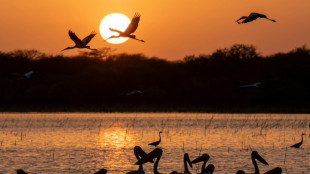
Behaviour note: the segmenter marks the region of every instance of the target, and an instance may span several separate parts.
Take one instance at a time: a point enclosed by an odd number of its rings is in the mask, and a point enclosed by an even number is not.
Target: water
[[[210,157],[209,163],[215,164],[215,173],[235,173],[240,170],[253,173],[254,169],[250,157],[251,151],[255,150],[268,162],[269,166],[258,163],[261,173],[265,172],[276,167],[282,167],[283,173],[296,174],[310,174],[310,115],[302,114],[221,114],[182,113],[25,113],[1,113],[0,118],[0,173],[15,173],[16,169],[22,168],[30,174],[43,173],[53,174],[66,173],[93,173],[105,167],[109,173],[125,173],[131,170],[137,170],[138,166],[133,165],[136,161],[133,151],[134,146],[141,146],[147,153],[154,149],[146,144],[159,140],[158,132],[163,130],[161,146],[163,150],[163,155],[159,163],[159,172],[168,173],[174,170],[183,172],[183,154],[187,152],[192,160],[204,153],[208,153]],[[305,133],[304,142],[301,149],[286,148],[291,145],[301,141],[301,133]],[[152,174],[152,164],[147,164],[143,167],[147,173]],[[200,164],[193,166],[192,173],[200,172]]]

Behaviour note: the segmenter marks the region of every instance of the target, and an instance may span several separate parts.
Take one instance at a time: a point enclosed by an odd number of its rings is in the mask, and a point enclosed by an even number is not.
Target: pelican
[[[254,166],[255,170],[255,173],[253,174],[260,174],[259,169],[257,165],[256,159],[262,163],[266,165],[270,165],[257,153],[259,152],[253,151],[251,155],[252,162]],[[265,174],[280,174],[282,173],[282,169],[278,167],[275,168],[269,171],[264,173]],[[239,174],[244,174],[246,173],[242,170],[240,170],[236,173]]]
[[[162,132],[161,130],[159,133],[160,140],[159,138],[159,141],[156,141],[148,144],[148,145],[152,145],[156,147],[160,144],[161,140],[161,135],[160,135]]]
[[[289,147],[291,147],[294,148],[292,147],[296,148],[300,148],[301,144],[302,146],[303,140],[303,135],[305,135],[303,132],[301,135],[302,139],[301,142],[295,144]]]
[[[162,149],[158,148],[156,148],[144,157],[137,161],[135,164],[140,165],[145,164],[143,163],[149,162],[149,161],[154,159],[155,157],[156,159],[156,160],[154,164],[154,169],[153,167],[154,174],[162,174],[160,173],[159,173],[157,169],[159,161],[161,157],[163,152]]]
[[[134,153],[138,161],[142,158],[146,157],[147,155],[142,149],[140,146],[135,146],[134,149]],[[140,164],[139,167],[140,168],[136,171],[132,171],[126,173],[128,174],[145,174],[145,172],[144,172],[142,164]],[[154,163],[154,162],[151,158],[148,162]]]
[[[202,161],[204,162],[201,169],[201,174],[213,174],[214,170],[214,165],[212,164],[210,164],[206,167],[205,167],[208,160],[209,160],[210,156],[207,154],[203,154],[202,156],[198,157],[194,160],[191,162],[194,164]]]
[[[20,169],[19,168],[16,172],[18,173],[16,174],[27,174],[24,170]]]
[[[135,35],[132,35],[136,30],[138,26],[140,19],[140,15],[139,13],[135,13],[134,17],[132,19],[130,24],[129,24],[124,32],[122,31],[117,30],[112,28],[109,28],[111,31],[119,33],[119,35],[117,36],[112,36],[114,35],[110,36],[107,40],[111,38],[128,37],[142,42],[146,42],[143,40],[137,39]]]
[[[75,33],[70,30],[69,29],[69,34],[70,38],[74,41],[75,45],[76,46],[71,47],[68,47],[62,50],[62,51],[75,48],[86,48],[91,50],[95,50],[95,51],[98,49],[93,49],[89,47],[91,46],[87,46],[87,45],[96,34],[96,33],[93,32],[86,37],[82,40],[81,40],[77,37]]]
[[[102,169],[98,171],[93,174],[106,174],[107,172],[107,170],[106,169]]]
[[[179,173],[175,171],[174,171],[169,174],[191,174],[188,168],[187,163],[189,164],[192,169],[192,164],[189,158],[189,156],[186,152],[184,155],[184,173]]]
[[[254,13],[254,12],[252,13],[248,16],[243,16],[236,21],[238,24],[247,23],[257,19],[258,18],[264,18],[269,20],[273,22],[277,22],[274,20],[269,18],[265,15],[264,14]],[[238,22],[243,19],[244,19],[242,22]]]

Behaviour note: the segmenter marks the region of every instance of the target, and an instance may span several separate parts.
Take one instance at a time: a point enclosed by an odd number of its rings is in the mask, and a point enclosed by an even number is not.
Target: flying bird
[[[70,32],[68,32],[71,39],[74,41],[75,45],[76,46],[70,47],[68,47],[62,50],[62,51],[75,48],[85,48],[96,51],[98,49],[93,49],[88,46],[87,45],[96,34],[97,33],[93,32],[86,37],[82,40],[81,40],[77,37],[75,33],[70,30],[68,31]]]
[[[129,38],[137,40],[142,42],[146,42],[143,40],[137,39],[135,35],[132,35],[136,30],[138,26],[140,19],[140,15],[139,13],[135,13],[134,17],[132,18],[131,22],[123,33],[123,31],[121,31],[111,28],[109,28],[111,31],[119,33],[118,37],[113,35],[111,36],[107,39],[106,40],[113,38],[125,37],[129,37]]]
[[[159,138],[159,141],[156,141],[148,144],[148,145],[152,145],[156,147],[157,146],[160,144],[161,140],[161,135],[160,135],[162,132],[161,130],[159,133],[160,140]]]
[[[289,147],[291,147],[294,148],[292,147],[296,148],[300,148],[301,144],[302,146],[303,140],[303,135],[305,135],[303,132],[301,135],[302,139],[301,142],[295,144]]]
[[[269,18],[265,15],[264,14],[254,13],[254,12],[252,13],[248,16],[243,16],[236,21],[238,24],[247,23],[255,20],[259,18],[264,18],[269,20],[273,22],[277,22],[274,20]],[[243,21],[239,22],[240,20],[244,19]]]

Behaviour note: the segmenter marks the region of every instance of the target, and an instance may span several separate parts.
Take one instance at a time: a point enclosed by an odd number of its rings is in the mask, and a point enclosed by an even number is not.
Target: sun
[[[104,40],[105,40],[111,36],[114,35],[118,35],[118,33],[114,32],[109,29],[110,28],[116,29],[121,31],[125,31],[125,30],[130,23],[131,22],[129,18],[125,15],[120,13],[111,13],[103,18],[100,24],[99,29],[100,33]],[[125,42],[130,38],[121,37],[117,38],[112,38],[106,41],[113,44],[120,44]]]

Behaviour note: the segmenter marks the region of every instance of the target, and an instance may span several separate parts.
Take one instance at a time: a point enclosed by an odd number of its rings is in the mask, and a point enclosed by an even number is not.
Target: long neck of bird
[[[253,158],[252,156],[252,162],[255,168],[255,173],[253,174],[259,174],[259,169],[257,163],[254,156]]]
[[[303,141],[303,133],[301,136],[302,137],[301,144]]]
[[[139,165],[139,167],[138,171],[143,171],[143,165],[141,165],[143,164]]]
[[[162,155],[161,153],[157,156],[156,160],[154,164],[154,169],[153,167],[154,173],[155,174],[160,174],[157,169],[159,161]]]
[[[201,174],[204,173],[207,161],[205,160],[202,166],[201,173]]]
[[[159,141],[161,141],[161,133],[160,131],[159,136],[160,137]]]
[[[189,172],[187,164],[187,161],[185,157],[184,159],[184,172]]]

